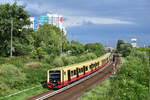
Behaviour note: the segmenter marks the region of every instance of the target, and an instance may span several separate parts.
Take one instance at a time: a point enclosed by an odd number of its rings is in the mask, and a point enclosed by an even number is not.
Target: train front
[[[61,79],[61,71],[59,70],[48,70],[48,74],[47,77],[48,75],[47,79],[48,77],[47,82],[47,86],[50,88],[54,88],[59,89],[57,88],[62,88]]]

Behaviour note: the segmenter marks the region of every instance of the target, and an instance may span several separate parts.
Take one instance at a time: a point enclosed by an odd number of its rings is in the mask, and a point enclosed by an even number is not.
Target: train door
[[[77,79],[79,76],[79,68],[76,68],[77,75]]]
[[[68,81],[71,81],[71,73],[69,69],[68,72]]]
[[[85,75],[86,68],[87,67],[83,66],[83,72]]]
[[[64,82],[65,71],[63,70],[61,70],[61,82]]]

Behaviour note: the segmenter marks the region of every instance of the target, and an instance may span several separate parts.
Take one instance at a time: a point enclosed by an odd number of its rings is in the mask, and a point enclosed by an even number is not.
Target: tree
[[[122,40],[118,40],[117,45],[117,50],[120,51],[121,51],[121,48],[120,48],[122,44],[124,44],[126,43]]]
[[[41,52],[39,56],[40,59],[44,57],[44,55],[49,54],[49,55],[53,54],[57,56],[60,55],[60,54],[63,50],[63,44],[66,43],[67,39],[66,41],[66,36],[64,34],[60,29],[55,26],[47,24],[43,24],[45,25],[41,26],[39,30],[33,34],[34,42],[34,47],[37,53],[38,52],[40,51]]]
[[[76,56],[81,54],[84,53],[85,49],[84,51],[84,45],[74,40],[72,41],[71,42],[69,46],[69,50],[70,50],[72,55]]]
[[[95,53],[95,55],[99,56],[103,55],[105,51],[103,46],[101,45],[103,44],[97,43],[90,43],[85,45],[85,49],[87,52],[91,52]]]
[[[123,63],[123,64],[115,76],[111,78],[111,88],[110,93],[112,100],[146,100],[148,99],[148,95],[149,79],[149,67],[147,63],[144,61],[147,61],[148,57],[145,52],[141,51],[133,50],[130,55],[126,58],[126,62]]]
[[[132,45],[130,43],[126,43],[122,40],[118,40],[117,47],[117,51],[121,54],[122,54],[123,57],[125,57],[129,55],[132,49]]]
[[[11,26],[13,23],[13,41],[17,39],[19,39],[19,41],[24,41],[25,35],[26,34],[28,33],[23,33],[24,29],[23,27],[30,24],[29,18],[29,14],[25,11],[23,6],[19,6],[15,3],[13,4],[4,4],[0,5],[0,48],[1,52],[0,50],[0,55],[4,56],[8,56],[10,53],[10,42],[11,34],[10,36],[11,30]],[[15,51],[13,52],[17,52],[16,49],[16,47],[14,47]],[[13,43],[13,47],[14,45],[16,43]]]

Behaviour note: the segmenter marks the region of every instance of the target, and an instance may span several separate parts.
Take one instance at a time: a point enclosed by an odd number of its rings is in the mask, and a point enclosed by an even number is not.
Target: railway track
[[[119,62],[119,59],[117,58],[115,63],[109,63],[109,64],[105,66],[101,69],[94,73],[84,78],[65,87],[58,90],[49,90],[35,96],[31,97],[25,100],[76,100],[81,96],[83,95],[87,88],[92,88],[97,86],[103,81],[109,77],[110,77],[111,73],[113,69],[113,68],[117,66]]]

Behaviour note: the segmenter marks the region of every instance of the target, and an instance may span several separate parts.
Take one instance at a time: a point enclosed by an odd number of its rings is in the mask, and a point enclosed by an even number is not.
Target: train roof
[[[89,63],[99,60],[97,59],[102,59],[107,57],[112,53],[107,53],[103,55],[102,56],[95,59],[90,60],[82,62],[77,63],[70,65],[59,67],[51,69],[49,70],[60,70],[72,68],[74,66],[82,66],[88,63]]]

